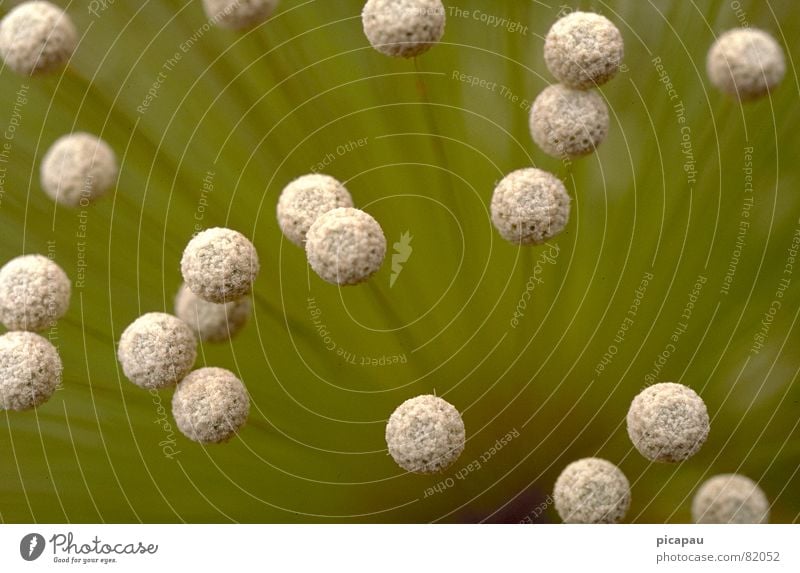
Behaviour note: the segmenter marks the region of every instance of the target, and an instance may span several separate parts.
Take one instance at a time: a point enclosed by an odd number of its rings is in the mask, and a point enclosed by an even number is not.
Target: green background
[[[388,58],[371,49],[361,30],[360,1],[283,0],[271,21],[246,34],[207,27],[200,1],[115,2],[93,16],[84,2],[63,2],[83,36],[69,72],[39,79],[0,72],[0,129],[17,122],[0,202],[0,261],[33,251],[53,255],[74,281],[70,311],[50,336],[64,358],[64,386],[39,410],[0,415],[0,522],[394,522],[559,521],[547,497],[559,472],[573,459],[597,455],[618,464],[631,481],[633,499],[627,522],[686,522],[695,487],[715,473],[740,471],[758,481],[770,499],[773,522],[800,520],[799,352],[800,268],[784,273],[793,237],[800,227],[798,78],[793,64],[799,44],[795,1],[742,0],[739,15],[729,1],[452,2],[443,42],[415,62]],[[153,396],[123,379],[114,348],[124,327],[143,312],[172,309],[182,249],[197,227],[232,226],[254,239],[263,267],[254,292],[254,318],[233,344],[203,346],[197,363],[231,368],[245,381],[253,402],[249,421],[236,440],[206,448],[179,435],[169,414],[170,390]],[[527,103],[552,81],[542,59],[543,36],[564,5],[601,12],[617,24],[626,42],[625,68],[601,90],[611,109],[612,130],[597,154],[565,166],[536,149],[528,133]],[[303,252],[282,238],[273,214],[281,188],[328,157],[324,171],[346,182],[358,206],[375,215],[385,230],[390,250],[383,268],[369,284],[340,290],[309,273]],[[698,455],[680,465],[651,464],[632,448],[623,423],[629,405],[682,321],[687,325],[654,379],[684,382],[702,394],[712,418],[710,437]],[[533,164],[564,177],[574,206],[553,263],[542,258],[548,246],[520,249],[503,241],[491,226],[487,209],[495,182],[510,171]],[[405,475],[385,452],[385,419],[403,399],[434,391],[462,411],[469,441],[457,464],[440,476]],[[787,77],[770,98],[743,107],[712,90],[705,75],[705,53],[717,34],[742,22],[769,30],[787,50]],[[82,213],[54,206],[38,185],[38,162],[55,137],[76,129],[106,138],[118,154],[122,170],[116,192]],[[695,185],[687,182],[680,124],[652,59],[660,58],[685,108],[697,173]],[[736,248],[745,197],[745,147],[752,147],[753,199],[743,246]],[[411,256],[390,289],[392,244],[406,231],[413,235]],[[614,341],[646,272],[653,274],[625,339]],[[750,350],[774,299],[781,302],[759,353]],[[681,318],[699,275],[706,278],[688,322]],[[511,322],[531,275],[538,278],[526,308]],[[470,85],[455,78],[454,71],[498,84],[494,90]],[[480,21],[480,12],[521,24],[517,31]],[[137,111],[161,71],[166,76],[145,113]],[[363,366],[361,360],[396,356],[405,363]],[[612,344],[617,352],[599,376],[595,370]],[[309,297],[330,339],[315,330]],[[508,432],[520,434],[496,452],[489,449]],[[79,250],[81,224],[86,226],[85,260]],[[775,294],[783,276],[791,280],[781,299]],[[164,64],[178,51],[182,58],[167,72]],[[339,147],[366,138],[354,151]],[[81,260],[86,281],[76,283]]]

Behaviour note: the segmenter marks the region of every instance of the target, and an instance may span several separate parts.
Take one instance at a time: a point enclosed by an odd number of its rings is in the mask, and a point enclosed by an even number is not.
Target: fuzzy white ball
[[[610,120],[607,107],[602,97],[595,91],[574,90],[558,83],[547,87],[538,95],[533,104],[530,116],[530,129],[534,142],[548,155],[558,158],[576,158],[592,153],[604,140],[608,132]]]
[[[40,331],[50,327],[67,312],[70,300],[71,286],[70,280],[60,266],[47,257],[35,254],[17,257],[4,265],[0,271],[0,320],[7,329],[14,330]]]
[[[225,369],[209,367],[193,371],[180,382],[173,396],[172,403],[172,410],[177,426],[184,435],[194,441],[205,444],[225,442],[232,438],[246,422],[250,407],[248,394],[244,385],[233,373]]]
[[[0,55],[7,66],[17,73],[24,75],[34,75],[51,73],[60,69],[67,63],[77,46],[78,34],[71,19],[61,8],[47,1],[28,1],[16,6],[0,21]]]
[[[254,27],[265,21],[271,16],[278,4],[278,0],[203,0],[203,4],[207,17],[216,25],[222,28],[237,30],[242,30]]]
[[[631,499],[629,482],[621,470],[609,461],[598,458],[584,458],[571,463],[560,474],[555,484],[553,497],[557,511],[565,523],[618,523],[623,519],[629,508]]]
[[[212,228],[201,232],[191,239],[184,251],[181,262],[181,270],[185,284],[198,296],[206,301],[220,304],[239,299],[249,293],[260,269],[258,255],[254,246],[244,235],[234,230],[223,228]]]
[[[115,153],[105,141],[87,133],[79,132],[59,137],[49,149],[42,160],[40,172],[42,186],[47,195],[62,205],[73,208],[86,206],[104,195],[115,186],[118,175],[118,167]]]
[[[460,414],[454,406],[441,398],[431,395],[422,395],[403,402],[392,414],[386,426],[385,437],[389,453],[398,465],[409,472],[424,474],[438,473],[455,463],[465,447],[465,427]]]
[[[327,212],[317,219],[307,233],[306,250],[308,261],[313,270],[325,281],[340,285],[355,285],[368,280],[380,267],[384,260],[386,249],[386,240],[382,229],[376,220],[365,212],[352,208],[338,208]]]
[[[7,410],[27,410],[40,405],[48,400],[54,393],[61,379],[62,365],[57,349],[46,339],[36,334],[28,332],[8,332],[0,337],[0,408]]]
[[[692,504],[692,515],[694,523],[701,523],[724,524],[729,523],[748,524],[767,523],[769,518],[769,502],[761,488],[752,480],[746,476],[735,474],[721,474],[711,478],[701,485],[694,497]]]
[[[604,16],[594,13],[575,11],[558,20],[550,29],[545,39],[544,56],[548,69],[562,84],[575,89],[587,89],[604,84],[616,75],[624,55],[624,43],[618,28]]]
[[[667,382],[650,386],[637,395],[632,402],[627,415],[627,430],[632,443],[640,453],[651,461],[662,462],[680,462],[689,458],[698,452],[706,440],[709,433],[709,418],[706,406],[701,397],[689,387],[679,384]]]
[[[495,189],[491,203],[491,216],[494,225],[503,238],[513,243],[523,245],[537,245],[549,240],[561,232],[568,222],[570,210],[570,199],[562,182],[552,174],[535,168],[526,168],[512,172],[501,180]]]
[[[768,32],[752,28],[738,28],[726,32],[719,36],[708,52],[706,65],[708,76],[712,84],[722,92],[746,102],[758,99],[764,96],[780,84],[786,72],[786,65],[783,49]]]
[[[310,174],[299,177],[288,184],[283,190],[279,198],[277,209],[277,217],[280,228],[287,239],[299,246],[304,246],[307,233],[311,226],[321,215],[335,208],[353,207],[353,201],[351,195],[341,183],[331,176],[320,174]]]
[[[251,312],[251,299],[247,297],[221,304],[208,302],[197,296],[184,284],[180,287],[175,300],[175,312],[176,316],[190,326],[196,335],[201,341],[214,343],[227,341],[240,332],[249,320]]]
[[[444,33],[446,21],[445,8],[440,0],[368,0],[362,11],[362,23],[365,34],[372,46],[378,51],[388,56],[409,58],[417,56],[427,51],[434,45],[440,41]]]
[[[138,318],[126,328],[121,336],[118,348],[118,358],[126,377],[136,385],[146,389],[161,389],[175,384],[188,374],[194,364],[197,354],[197,341],[191,329],[186,323],[174,316],[164,313],[154,312],[145,314]]]

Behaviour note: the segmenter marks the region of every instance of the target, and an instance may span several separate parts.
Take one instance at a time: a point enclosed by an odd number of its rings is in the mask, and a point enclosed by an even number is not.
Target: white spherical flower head
[[[308,231],[306,245],[307,258],[312,269],[325,281],[340,285],[355,285],[365,281],[378,271],[384,259],[386,250],[386,240],[382,229],[376,220],[365,212],[352,208],[337,208],[324,214],[317,219]]]
[[[648,387],[633,399],[627,415],[627,430],[632,443],[641,454],[652,461],[661,462],[682,462],[697,453],[706,440],[709,432],[709,418],[706,406],[700,396],[687,386],[674,383],[660,383]]]
[[[248,394],[244,385],[233,373],[225,369],[208,367],[196,370],[184,378],[177,387],[172,400],[172,410],[177,426],[184,435],[194,441],[205,444],[220,443],[230,440],[246,422],[250,407]]]
[[[184,281],[191,291],[206,301],[220,304],[239,299],[249,293],[260,269],[259,259],[254,245],[242,234],[234,230],[223,228],[210,228],[196,235],[185,248],[181,262],[181,269]]]
[[[769,503],[767,497],[755,482],[746,476],[735,474],[721,474],[708,479],[697,491],[692,502],[692,516],[695,523],[725,524],[729,523],[744,524],[752,524],[767,523],[769,518]]]
[[[283,190],[280,196],[277,207],[277,217],[280,228],[287,239],[299,246],[304,246],[307,233],[311,226],[321,215],[335,208],[354,207],[351,195],[341,183],[331,176],[319,174],[310,174],[299,177],[287,185]]]
[[[0,337],[0,408],[7,410],[25,410],[33,408],[47,401],[54,393],[61,379],[62,364],[56,348],[46,339],[36,334],[28,332],[8,332]]]
[[[618,523],[623,519],[629,508],[631,499],[629,482],[621,470],[613,464],[601,458],[584,458],[568,465],[557,478],[553,496],[557,512],[565,523],[581,523],[585,524],[602,523]]]
[[[278,4],[278,0],[203,0],[204,9],[209,20],[219,27],[236,30],[242,30],[254,27],[264,22],[271,16]]]
[[[47,257],[40,255],[24,255],[11,260],[0,269],[0,322],[10,330],[40,331],[50,327],[68,311],[71,289],[70,280],[60,266]]]
[[[16,6],[0,21],[0,55],[7,66],[17,73],[24,75],[34,75],[51,73],[63,68],[72,55],[78,43],[78,34],[69,16],[58,6],[46,1],[28,1]]]
[[[440,0],[368,0],[362,11],[362,21],[365,34],[372,46],[378,51],[388,56],[410,58],[424,53],[441,40],[444,33],[446,20],[445,9]]]
[[[515,244],[524,245],[537,245],[549,240],[561,232],[568,222],[570,210],[570,199],[562,182],[552,174],[535,168],[528,168],[514,171],[501,180],[495,189],[491,203],[491,216],[494,225],[503,238]]]
[[[592,153],[603,141],[608,133],[610,120],[607,107],[602,97],[595,91],[574,90],[558,83],[545,88],[534,101],[530,116],[530,129],[534,142],[548,155],[558,158],[576,158]]]
[[[558,20],[550,29],[545,39],[544,56],[546,64],[551,73],[564,85],[577,89],[587,89],[604,84],[616,75],[624,55],[624,43],[618,28],[604,16],[594,13],[575,11]]]
[[[201,341],[215,343],[229,340],[241,331],[249,319],[251,312],[251,300],[247,297],[221,304],[208,302],[198,297],[185,284],[180,287],[175,300],[175,315],[192,328],[195,334]]]
[[[41,183],[44,190],[52,199],[65,206],[72,208],[86,206],[104,195],[115,186],[118,175],[118,167],[115,153],[105,141],[90,134],[80,132],[60,137],[48,150],[41,163]]]
[[[707,73],[712,84],[719,90],[744,102],[755,100],[764,96],[780,84],[785,74],[786,68],[784,53],[779,43],[767,32],[751,28],[740,28],[727,31],[719,36],[710,49],[707,56]]]
[[[146,389],[160,389],[176,384],[190,371],[196,359],[197,351],[197,341],[190,327],[183,321],[169,314],[155,312],[145,314],[137,319],[126,328],[121,337],[118,348],[118,358],[126,377],[136,385]]]
[[[441,398],[431,395],[423,395],[404,401],[392,414],[386,426],[385,436],[389,453],[398,465],[409,472],[424,474],[437,473],[443,471],[454,463],[463,451],[465,444],[465,428],[461,416],[455,407]]]

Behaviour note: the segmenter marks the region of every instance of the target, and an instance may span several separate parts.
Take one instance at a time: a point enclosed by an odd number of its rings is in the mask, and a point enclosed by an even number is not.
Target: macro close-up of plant
[[[794,156],[800,145],[799,15],[794,0],[341,0],[94,0],[0,1],[0,458],[0,523],[797,523],[800,519],[800,169]]]

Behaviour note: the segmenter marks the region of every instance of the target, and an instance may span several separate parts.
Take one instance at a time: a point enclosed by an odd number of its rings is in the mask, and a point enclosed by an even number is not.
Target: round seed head
[[[90,134],[80,132],[63,136],[56,140],[44,156],[41,166],[41,183],[44,190],[52,199],[65,206],[73,208],[85,206],[101,197],[115,186],[118,175],[118,167],[116,157],[110,146],[104,141]]]
[[[707,73],[712,84],[722,92],[746,102],[761,98],[781,83],[785,73],[786,67],[783,49],[768,32],[751,28],[738,28],[726,32],[719,36],[710,49],[707,56]]]
[[[630,505],[630,487],[627,478],[617,466],[603,459],[597,458],[584,458],[568,465],[557,478],[553,496],[557,512],[565,523],[618,523],[623,519]]]
[[[249,411],[249,398],[244,384],[230,371],[220,368],[202,368],[192,372],[179,383],[172,399],[172,410],[177,426],[184,435],[194,441],[205,444],[226,442],[231,439],[246,422]]]
[[[41,331],[51,326],[67,312],[70,300],[71,282],[61,267],[47,257],[40,255],[24,255],[11,260],[0,269],[0,322],[10,330]]]
[[[219,27],[237,30],[242,30],[254,27],[265,21],[270,17],[277,6],[279,0],[203,0],[204,9],[209,20]]]
[[[317,219],[307,233],[306,250],[308,260],[313,270],[325,281],[340,285],[353,285],[364,282],[379,269],[384,259],[386,250],[386,240],[381,227],[373,217],[362,211],[352,208],[338,208],[327,212]]]
[[[491,215],[494,225],[504,239],[519,245],[537,245],[549,240],[561,232],[568,222],[570,209],[570,199],[562,182],[550,173],[534,168],[526,168],[512,172],[500,181],[494,191],[491,204]]]
[[[246,325],[251,313],[251,300],[247,297],[221,304],[208,302],[198,297],[185,284],[180,287],[175,300],[175,313],[177,317],[187,324],[201,341],[208,342],[224,342],[235,336]]]
[[[709,431],[709,418],[705,403],[693,390],[684,385],[673,383],[658,383],[647,388],[633,399],[627,417],[627,430],[632,443],[641,454],[652,461],[661,462],[681,462],[697,453],[707,438]]]
[[[736,474],[721,474],[708,479],[697,491],[692,502],[692,516],[695,523],[725,524],[729,523],[748,524],[767,523],[769,516],[769,503],[765,494],[754,481],[745,476]]]
[[[121,337],[118,348],[118,359],[127,378],[136,385],[146,389],[160,389],[176,384],[190,371],[196,359],[196,350],[197,342],[191,328],[184,322],[169,314],[153,312],[145,314],[137,319],[126,328]]]
[[[56,390],[61,378],[62,364],[56,348],[46,339],[36,334],[28,332],[8,332],[0,337],[0,408],[7,410],[24,410],[36,407],[48,400]]]
[[[458,459],[465,446],[465,428],[461,416],[454,406],[442,399],[432,395],[422,395],[405,401],[393,412],[387,424],[385,435],[389,453],[398,465],[409,472],[424,474],[438,473],[450,466]]]
[[[20,4],[11,10],[0,23],[0,55],[8,67],[18,74],[29,75],[47,74],[61,69],[71,57],[77,45],[78,34],[70,18],[61,8],[47,1],[28,1]]]
[[[320,174],[310,174],[299,177],[287,185],[283,190],[280,196],[277,207],[277,217],[279,225],[286,238],[298,246],[304,247],[307,232],[319,216],[333,209],[343,207],[353,207],[353,202],[348,190],[338,181],[332,177]]]
[[[550,29],[545,39],[544,56],[546,64],[551,73],[564,85],[577,89],[587,89],[604,84],[616,75],[624,54],[624,45],[622,37],[616,26],[604,16],[594,13],[575,11],[558,20]]]
[[[544,89],[534,101],[530,117],[530,129],[534,142],[548,155],[558,158],[575,158],[592,153],[604,141],[609,129],[609,115],[607,107],[601,96],[595,91],[574,90],[560,84],[555,84]]]
[[[239,299],[249,293],[260,269],[258,257],[255,247],[245,236],[236,231],[224,228],[210,228],[196,235],[188,244],[184,251],[181,263],[181,268],[184,281],[191,291],[204,300],[220,304]]]
[[[446,21],[445,8],[440,0],[368,0],[362,11],[362,21],[365,34],[372,46],[378,51],[388,56],[410,58],[421,54],[427,51],[443,37]]]

